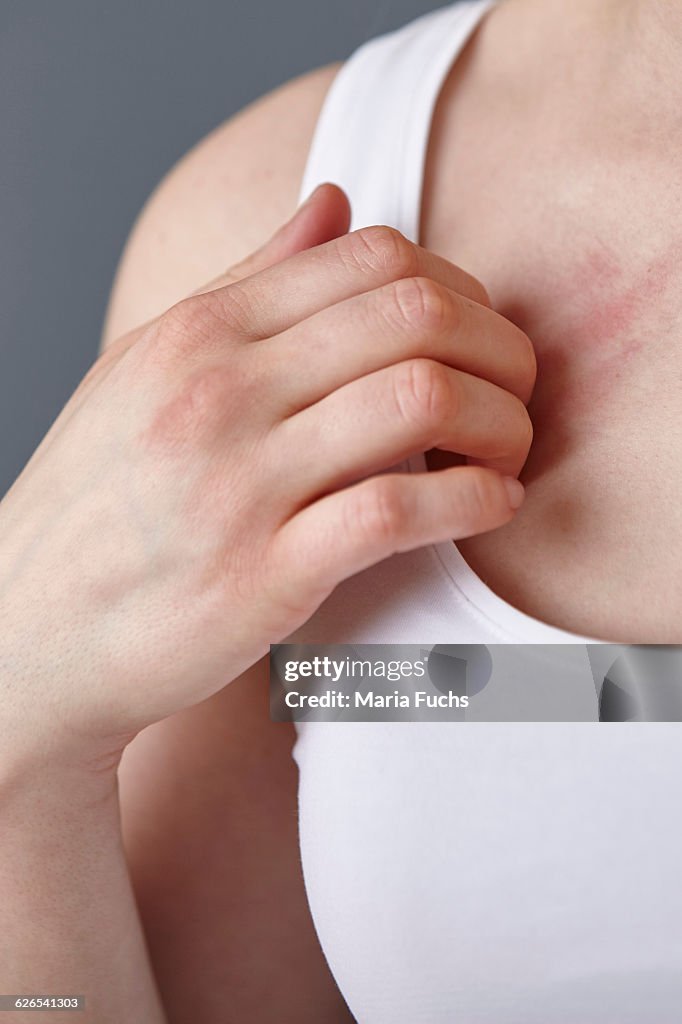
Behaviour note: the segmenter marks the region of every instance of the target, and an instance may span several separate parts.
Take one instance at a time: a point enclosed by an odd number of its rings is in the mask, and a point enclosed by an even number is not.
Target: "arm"
[[[0,993],[83,994],[87,1002],[83,1022],[164,1024],[166,1017],[152,969],[138,910],[139,901],[157,960],[156,970],[170,998],[168,1020],[225,1020],[226,1006],[241,1020],[258,1021],[254,999],[270,1020],[285,1010],[286,992],[297,1021],[349,1019],[323,961],[305,903],[296,841],[295,780],[290,731],[268,722],[262,663],[214,698],[144,729],[126,749],[118,780],[110,765],[89,768],[58,764],[55,756],[11,754],[9,737],[17,734],[16,723],[3,720],[0,762],[0,896],[3,926],[0,941]],[[188,156],[161,186],[142,214],[122,262],[107,319],[105,346],[246,255],[292,212],[305,156],[304,149],[324,86],[334,74],[323,69],[252,105]],[[63,1020],[63,1011],[46,1011],[42,1020]],[[2,1014],[8,1022],[24,1020],[25,1012]],[[283,128],[285,108],[293,122]],[[300,967],[298,986],[290,981]]]
[[[214,697],[145,729],[126,749],[119,770],[125,847],[156,975],[173,1022],[223,1022],[228,1006],[231,1020],[252,1022],[294,1018],[299,1024],[352,1021],[321,953],[307,905],[298,851],[296,767],[292,759],[293,726],[269,720],[265,658]],[[242,258],[260,244],[293,212],[318,110],[338,64],[308,74],[256,102],[206,139],[173,170],[148,202],[127,245],[110,302],[103,344],[157,313]]]
[[[123,851],[116,787],[110,775],[51,765],[34,771],[11,767],[6,741],[0,766],[0,887],[3,923],[0,932],[0,990],[3,994],[78,995],[85,996],[85,1013],[76,1015],[83,1023],[112,1024],[136,1020],[151,1024],[166,1022],[150,967]],[[64,1021],[65,1011],[42,1011],[40,1019],[49,1022]],[[26,1011],[2,1013],[8,1024],[26,1021]]]
[[[148,786],[150,816],[121,794],[132,865],[159,907],[184,896],[184,882],[206,879],[205,891],[221,897],[216,928],[202,927],[191,892],[177,928],[158,917],[162,927],[182,941],[187,924],[199,972],[184,977],[196,993],[202,980],[225,976],[218,940],[229,929],[243,961],[233,968],[229,1005],[195,1007],[190,989],[182,1006],[160,985],[169,1019],[179,1020],[272,1019],[272,1007],[297,1020],[337,1020],[345,1011],[320,957],[308,963],[303,913],[292,878],[299,865],[289,842],[272,851],[272,836],[292,836],[295,811],[283,805],[275,765],[288,765],[283,792],[293,793],[290,756],[280,760],[275,736],[249,668],[263,662],[270,646],[304,624],[341,581],[398,552],[497,528],[515,515],[518,471],[527,457],[530,436],[526,405],[536,370],[528,337],[490,309],[483,286],[450,262],[410,242],[392,227],[377,225],[349,233],[349,203],[341,188],[327,184],[258,250],[211,285],[115,342],[89,370],[0,505],[3,700],[0,723],[17,770],[7,775],[8,830],[31,829],[17,845],[9,836],[3,869],[14,907],[30,906],[20,851],[30,858],[44,826],[37,811],[54,813],[56,874],[70,870],[66,894],[55,891],[49,913],[75,930],[66,943],[69,964],[82,955],[94,984],[102,972],[121,1003],[135,954],[120,968],[118,950],[95,930],[126,908],[111,905],[108,884],[123,899],[116,872],[94,880],[104,913],[77,924],[82,898],[80,845],[65,846],[69,806],[86,807],[82,827],[95,807],[83,778],[114,779],[123,748],[181,712],[204,704],[194,744],[187,733],[162,749],[154,770],[166,788],[160,797]],[[379,472],[407,453],[438,445],[491,463],[415,475]],[[172,979],[186,967],[184,946],[152,956],[160,978]],[[18,911],[16,970],[34,970],[36,948],[25,941]],[[176,814],[193,826],[195,808],[207,830],[181,829],[169,837],[162,829]],[[107,849],[88,851],[106,865],[118,856],[117,839],[105,830]],[[219,697],[229,681],[248,692],[244,707]],[[41,858],[37,893],[49,886],[51,864]],[[310,374],[310,342],[329,345]],[[160,854],[181,870],[164,880]],[[132,781],[144,788],[148,764],[142,761]],[[265,967],[282,992],[263,988]],[[172,758],[183,751],[186,765],[173,775]],[[202,765],[201,786],[191,785],[194,764]],[[233,725],[226,731],[219,712],[229,709]],[[230,773],[242,753],[245,775]],[[282,860],[290,874],[268,874]],[[250,851],[269,853],[264,863]]]
[[[301,871],[297,825],[297,769],[291,757],[293,727],[269,721],[267,666],[266,658],[209,700],[145,729],[125,750],[120,769],[125,845],[157,979],[173,1024],[222,1024],[225,1020],[264,1024],[277,1020],[294,1020],[299,1024],[349,1024],[352,1020],[324,961],[309,912]]]

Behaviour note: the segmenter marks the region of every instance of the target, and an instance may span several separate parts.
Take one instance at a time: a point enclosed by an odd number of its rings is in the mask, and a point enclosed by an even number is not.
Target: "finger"
[[[191,293],[195,295],[213,291],[263,270],[299,252],[324,243],[348,232],[351,214],[349,199],[344,191],[335,183],[326,182],[319,185],[297,209],[291,218],[283,225],[259,248],[212,280]]]
[[[407,240],[401,233],[390,227],[380,225],[361,229],[308,249],[238,281],[210,291],[211,299],[228,322],[250,340],[263,339],[284,331],[328,306],[405,277],[429,277],[456,292],[484,305],[491,305],[486,291],[476,279],[449,261]]]
[[[404,278],[364,294],[356,295],[318,312],[291,329],[264,341],[278,385],[278,394],[289,413],[313,403],[349,381],[395,363],[415,357],[424,356],[484,378],[511,392],[526,404],[530,398],[536,377],[536,362],[533,347],[526,334],[508,320],[489,308],[462,296],[429,278]]]
[[[282,602],[295,593],[297,601],[306,595],[311,606],[317,607],[341,581],[396,553],[419,548],[429,544],[458,539],[489,531],[510,522],[523,499],[524,489],[518,481],[511,480],[508,491],[504,478],[490,469],[465,466],[436,472],[383,474],[325,496],[301,510],[283,524],[273,537],[270,551],[271,577],[280,581]]]
[[[278,451],[296,452],[295,487],[307,496],[317,495],[387,468],[416,453],[435,448],[477,457],[487,466],[516,477],[526,460],[532,437],[532,426],[525,406],[516,396],[480,378],[420,357],[371,373],[339,388],[319,402],[280,422],[273,430]],[[287,460],[282,486],[290,485],[291,462]]]

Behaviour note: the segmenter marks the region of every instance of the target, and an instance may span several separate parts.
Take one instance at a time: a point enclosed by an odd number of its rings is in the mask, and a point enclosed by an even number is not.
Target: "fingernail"
[[[509,503],[513,510],[520,507],[524,500],[525,494],[525,489],[522,483],[516,478],[509,476],[504,476],[503,480],[508,496]]]

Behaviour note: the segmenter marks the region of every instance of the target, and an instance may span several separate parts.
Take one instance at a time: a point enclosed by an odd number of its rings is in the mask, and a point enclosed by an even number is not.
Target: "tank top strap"
[[[433,10],[392,31],[372,38],[356,49],[339,69],[326,95],[316,125],[300,189],[299,202],[303,201],[318,184],[330,180],[345,189],[351,203],[351,230],[377,223],[390,224],[414,242],[418,242],[424,166],[434,108],[448,71],[478,22],[496,0],[466,0]]]

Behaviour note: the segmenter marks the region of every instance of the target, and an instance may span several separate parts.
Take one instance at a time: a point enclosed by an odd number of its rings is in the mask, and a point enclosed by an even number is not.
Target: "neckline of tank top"
[[[526,614],[497,595],[472,569],[452,540],[427,546],[434,554],[447,579],[496,633],[529,643],[585,643],[604,644],[608,641],[567,631]],[[427,85],[426,97],[432,114],[446,76],[456,62],[466,41],[481,23],[485,14],[501,0],[456,0],[449,5],[428,13],[420,19],[425,24],[431,20],[433,30],[440,28],[445,48],[442,59],[434,62],[437,69],[436,80]],[[413,240],[419,239],[420,229],[419,216],[423,183],[423,159],[419,159],[410,164],[409,155],[414,155],[420,148],[406,145],[404,167],[408,170],[402,175],[399,220]],[[428,468],[423,452],[400,464],[410,472],[427,472]],[[417,123],[407,116],[402,123],[406,140],[421,121],[423,110],[415,101]],[[454,18],[460,29],[454,54],[450,49],[452,41],[445,29],[446,19]],[[432,120],[430,116],[426,125],[424,143],[428,143]]]
[[[420,15],[398,29],[366,43],[367,47],[391,38],[404,44],[409,41],[412,73],[408,91],[400,81],[397,86],[404,102],[395,157],[397,166],[401,168],[397,183],[395,217],[392,222],[413,242],[419,243],[421,202],[425,160],[435,108],[446,79],[470,38],[479,27],[486,14],[504,0],[453,0],[453,2]],[[407,52],[399,50],[400,67],[409,67]]]
[[[606,644],[610,641],[567,631],[535,618],[512,605],[495,593],[471,567],[457,547],[453,540],[427,545],[437,558],[448,580],[496,631],[527,643],[570,644]],[[399,465],[412,473],[429,472],[424,453],[420,453],[409,458]]]

